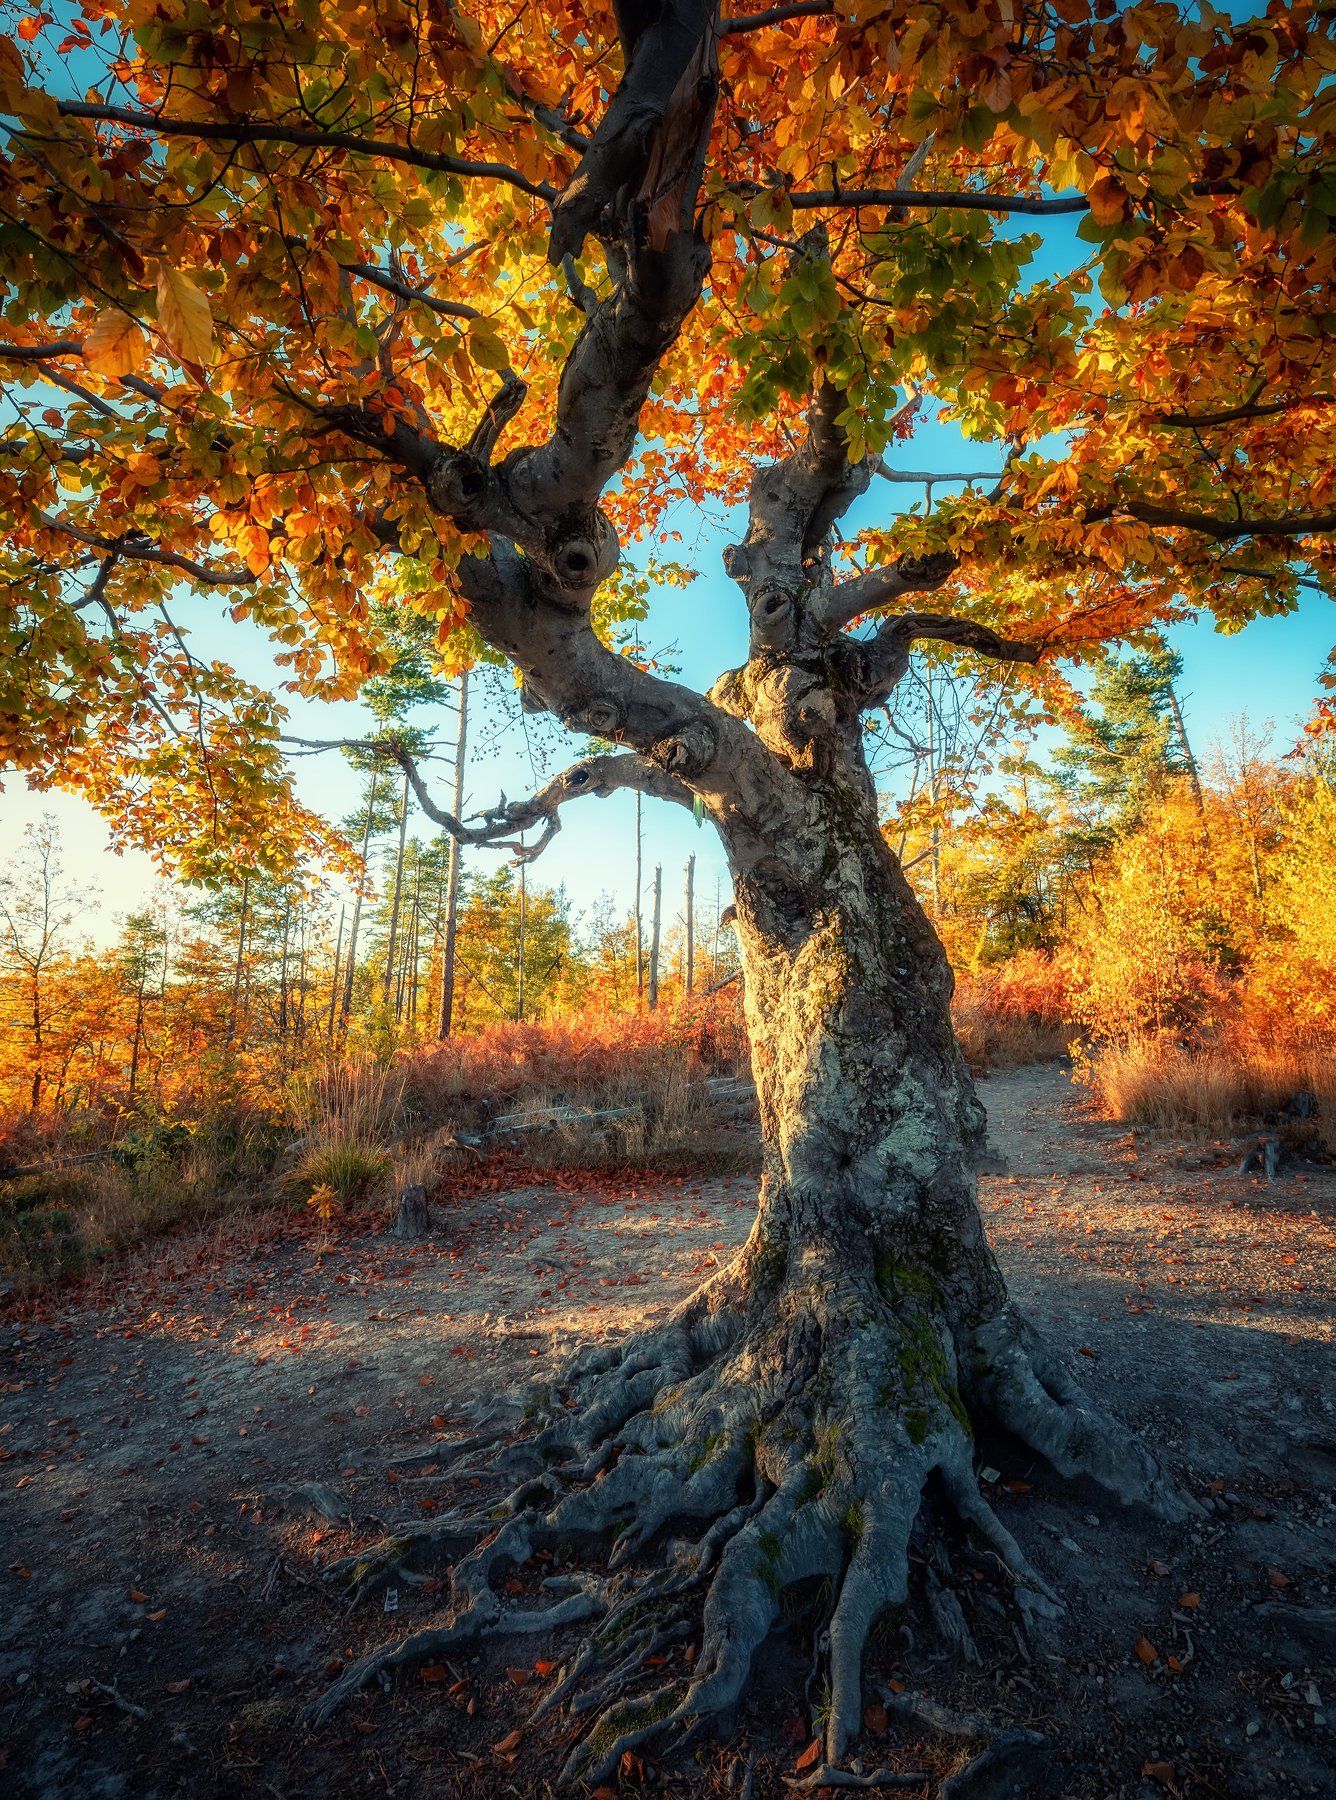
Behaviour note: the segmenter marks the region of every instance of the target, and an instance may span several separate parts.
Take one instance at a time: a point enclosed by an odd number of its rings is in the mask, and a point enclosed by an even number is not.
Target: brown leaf
[[[1192,1591],[1179,1595],[1178,1604],[1181,1608],[1188,1610],[1195,1610],[1200,1606],[1201,1596],[1199,1592]]]
[[[534,1670],[540,1677],[546,1679],[556,1670],[557,1664],[553,1661],[540,1659],[535,1661]]]
[[[190,1678],[184,1678],[179,1680],[168,1682],[165,1687],[169,1693],[178,1694],[187,1692],[191,1685]]]
[[[520,1730],[513,1730],[492,1746],[494,1753],[504,1756],[513,1754],[518,1748],[522,1740],[522,1734]]]
[[[1152,1643],[1143,1634],[1133,1645],[1134,1654],[1145,1664],[1149,1666],[1157,1660],[1158,1652]]]
[[[1166,1563],[1157,1559],[1150,1559],[1147,1564],[1148,1571],[1156,1576],[1167,1577],[1170,1573],[1170,1566]]]
[[[421,1669],[420,1678],[424,1683],[444,1683],[450,1679],[449,1673],[443,1664],[428,1664]]]
[[[819,1739],[813,1739],[797,1760],[795,1769],[802,1771],[812,1767],[817,1763],[821,1753],[821,1744]]]
[[[507,1677],[514,1686],[521,1687],[527,1684],[531,1677],[531,1671],[527,1669],[514,1667],[507,1667],[506,1672]]]
[[[886,1730],[888,1722],[888,1715],[885,1707],[879,1703],[873,1703],[865,1708],[863,1715],[863,1721],[865,1728],[875,1735],[881,1736]]]
[[[129,1592],[129,1599],[133,1602],[139,1604],[146,1604],[149,1598],[147,1594],[137,1589],[131,1589]]]
[[[1277,1569],[1268,1567],[1267,1572],[1267,1578],[1271,1586],[1276,1589],[1283,1589],[1290,1585],[1290,1578]]]
[[[1141,1773],[1143,1777],[1154,1779],[1164,1786],[1168,1787],[1172,1786],[1175,1774],[1174,1765],[1168,1762],[1148,1761],[1142,1765]]]

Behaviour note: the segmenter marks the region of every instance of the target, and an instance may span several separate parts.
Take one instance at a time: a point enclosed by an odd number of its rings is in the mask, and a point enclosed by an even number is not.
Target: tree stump
[[[425,1188],[417,1183],[404,1188],[399,1195],[398,1206],[392,1229],[394,1237],[405,1240],[418,1240],[427,1236],[431,1228],[430,1217]]]

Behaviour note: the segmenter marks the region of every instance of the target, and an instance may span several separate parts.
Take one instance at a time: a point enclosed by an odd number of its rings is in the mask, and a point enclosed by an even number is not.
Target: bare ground
[[[378,1522],[429,1517],[449,1488],[449,1468],[390,1481],[386,1465],[498,1412],[577,1341],[623,1333],[663,1315],[746,1235],[753,1180],[546,1176],[541,1186],[506,1187],[504,1173],[446,1187],[439,1235],[407,1249],[370,1230],[342,1234],[320,1255],[304,1222],[250,1237],[237,1228],[163,1243],[135,1263],[9,1317],[0,1436],[4,1606],[0,1635],[0,1792],[106,1800],[177,1795],[545,1795],[575,1725],[556,1715],[529,1729],[527,1715],[564,1645],[517,1640],[503,1660],[446,1665],[364,1697],[323,1733],[299,1726],[298,1709],[356,1654],[431,1619],[432,1586],[399,1586],[394,1609],[345,1610],[318,1579],[319,1563],[379,1534]],[[1330,1795],[1336,1623],[1331,1484],[1336,1465],[1331,1311],[1336,1170],[1312,1168],[1267,1181],[1233,1174],[1234,1146],[1178,1142],[1101,1123],[1055,1067],[992,1076],[982,1090],[1009,1173],[984,1180],[988,1226],[1018,1302],[1079,1368],[1093,1393],[1150,1444],[1207,1511],[1189,1527],[1160,1527],[1066,1483],[1003,1443],[980,1446],[990,1499],[1069,1609],[1044,1642],[1020,1636],[1003,1592],[984,1578],[963,1598],[983,1666],[960,1663],[911,1615],[883,1629],[868,1664],[864,1764],[928,1775],[905,1792],[930,1797],[975,1748],[896,1717],[912,1693],[1047,1734],[1055,1758],[1035,1791],[1054,1796]],[[622,1791],[706,1795],[784,1793],[813,1730],[805,1693],[819,1593],[778,1632],[730,1743],[622,1771]],[[337,1527],[273,1496],[276,1484],[315,1479],[347,1501],[354,1525]]]

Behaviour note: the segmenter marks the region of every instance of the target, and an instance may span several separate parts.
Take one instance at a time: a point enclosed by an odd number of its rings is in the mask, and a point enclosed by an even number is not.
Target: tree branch
[[[258,578],[248,569],[220,569],[194,560],[179,553],[165,550],[143,535],[133,532],[115,537],[103,536],[42,512],[38,517],[42,526],[113,557],[155,564],[176,569],[203,583],[220,586],[253,584]]]
[[[614,207],[619,193],[628,192],[650,201],[658,197],[645,187],[667,194],[691,174],[705,147],[699,123],[703,114],[707,134],[718,87],[714,34],[717,0],[622,0],[615,10],[625,61],[623,76],[570,181],[554,206],[548,258],[558,266],[568,254],[577,257],[604,212]],[[677,153],[664,158],[665,147],[685,155],[685,165]],[[679,134],[672,129],[679,118],[685,127]]]
[[[1336,512],[1309,515],[1289,514],[1273,518],[1250,518],[1242,516],[1232,519],[1224,519],[1189,509],[1163,506],[1145,501],[1120,499],[1099,507],[1088,509],[1083,516],[1086,523],[1098,523],[1124,515],[1145,522],[1198,532],[1224,543],[1250,537],[1298,537],[1336,531]]]
[[[833,15],[836,10],[832,0],[796,0],[793,4],[776,6],[761,12],[720,20],[719,35],[741,35],[795,19]]]
[[[1336,395],[1319,394],[1269,402],[1252,401],[1216,411],[1196,414],[1184,411],[1160,414],[1157,422],[1163,426],[1188,429],[1206,428],[1249,419],[1268,417],[1309,406],[1325,406],[1336,404]]]
[[[82,353],[83,345],[82,340],[66,339],[43,345],[21,345],[9,343],[0,343],[0,360],[27,362],[44,360]]]
[[[894,563],[876,567],[838,583],[825,594],[817,616],[827,629],[838,630],[859,616],[912,593],[932,591],[942,586],[957,566],[957,559],[947,551],[923,556],[903,555]]]
[[[948,191],[895,187],[835,188],[820,190],[775,190],[777,196],[796,211],[842,208],[857,209],[868,207],[913,210],[961,209],[1036,216],[1050,216],[1086,213],[1090,202],[1085,195],[1055,196],[1018,196],[972,190]],[[1197,197],[1227,196],[1238,192],[1234,183],[1201,181],[1191,184],[1188,192]],[[751,193],[765,191],[758,183],[732,184],[736,190]]]
[[[559,808],[569,801],[591,795],[602,799],[618,791],[633,791],[686,806],[693,805],[693,794],[684,784],[643,757],[633,753],[587,756],[569,767],[530,798],[508,802],[503,794],[498,804],[478,815],[481,825],[471,825],[437,805],[421,773],[418,757],[401,741],[391,737],[368,740],[318,740],[283,735],[280,742],[312,750],[354,750],[389,757],[402,768],[425,816],[463,844],[513,850],[515,861],[530,861],[538,856],[560,829]],[[543,827],[539,840],[526,846],[518,838],[538,824]]]
[[[297,147],[336,149],[444,173],[503,182],[550,205],[557,199],[557,191],[547,183],[535,182],[505,163],[463,158],[449,153],[420,150],[416,146],[339,131],[254,120],[196,120],[114,106],[81,102],[61,102],[58,109],[63,117],[98,123],[113,123],[154,135],[193,138],[198,141],[243,144],[273,143]]]
[[[908,668],[911,649],[916,641],[931,640],[950,643],[994,660],[1037,664],[1042,650],[1036,645],[1004,638],[989,627],[974,621],[948,616],[909,612],[887,620],[866,644],[848,646],[859,656],[858,675],[865,706],[878,703],[902,679]]]

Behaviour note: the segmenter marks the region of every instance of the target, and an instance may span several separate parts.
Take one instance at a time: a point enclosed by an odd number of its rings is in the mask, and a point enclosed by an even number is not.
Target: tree
[[[43,1101],[50,1059],[53,1015],[60,1010],[60,999],[54,988],[54,969],[63,941],[75,916],[75,894],[67,885],[58,829],[54,819],[47,814],[38,825],[26,828],[24,849],[15,868],[0,878],[0,949],[7,971],[16,979],[17,991],[13,1004],[15,1030],[27,1040],[29,1110],[35,1114]]]
[[[1101,662],[1092,686],[1089,704],[1073,717],[1071,741],[1057,750],[1051,760],[1060,772],[1060,786],[1074,807],[1087,817],[1088,848],[1098,848],[1138,827],[1149,805],[1163,797],[1166,786],[1173,778],[1197,776],[1175,696],[1175,684],[1181,677],[1181,657],[1162,648],[1124,658],[1109,657]]]
[[[349,8],[275,17],[236,3],[197,27],[126,12],[126,57],[83,99],[44,92],[48,13],[0,61],[0,112],[19,121],[6,150],[9,367],[61,403],[20,400],[0,468],[7,570],[24,596],[7,643],[24,675],[5,705],[15,754],[36,780],[82,782],[130,829],[161,830],[161,768],[191,801],[178,828],[254,831],[267,855],[301,820],[281,775],[276,707],[222,667],[185,660],[163,611],[175,586],[215,592],[271,632],[304,691],[339,697],[385,666],[391,649],[369,592],[434,621],[444,666],[486,653],[515,665],[526,705],[616,747],[470,825],[441,809],[408,742],[389,743],[427,816],[466,842],[543,847],[568,801],[621,789],[692,808],[719,832],[732,872],[766,1160],[758,1217],[744,1252],[661,1327],[577,1367],[531,1445],[544,1479],[521,1484],[507,1510],[388,1547],[382,1565],[454,1551],[451,1623],[355,1665],[328,1692],[323,1715],[383,1668],[501,1633],[603,1616],[569,1674],[610,1702],[572,1754],[566,1777],[604,1778],[626,1749],[731,1709],[788,1587],[816,1576],[833,1582],[826,1759],[837,1764],[859,1730],[861,1652],[874,1621],[906,1597],[909,1539],[925,1492],[981,1534],[1035,1609],[1048,1591],[978,1491],[972,1427],[987,1421],[1124,1500],[1183,1509],[1148,1455],[1091,1403],[1008,1299],[974,1201],[985,1118],[950,1031],[948,962],[879,829],[860,720],[887,700],[924,641],[1018,668],[1060,700],[1051,666],[1205,605],[1234,625],[1334,578],[1329,314],[1333,264],[1331,19],[1305,4],[1249,22],[1159,4],[886,8],[856,19],[814,0],[724,21],[701,0],[597,10]],[[609,644],[618,557],[683,497],[747,503],[746,531],[725,560],[748,608],[749,658],[701,695]],[[836,538],[837,525],[896,466],[894,451],[927,403],[994,450],[992,484],[939,474],[952,497]],[[541,1547],[614,1531],[625,1584],[517,1613],[491,1576]],[[665,1616],[701,1597],[700,1646],[689,1676],[616,1700],[647,1602]],[[1007,222],[1079,213],[1088,264],[1026,278],[1038,241]],[[653,1567],[684,1528],[701,1534],[678,1560]],[[92,41],[77,12],[53,28]]]

